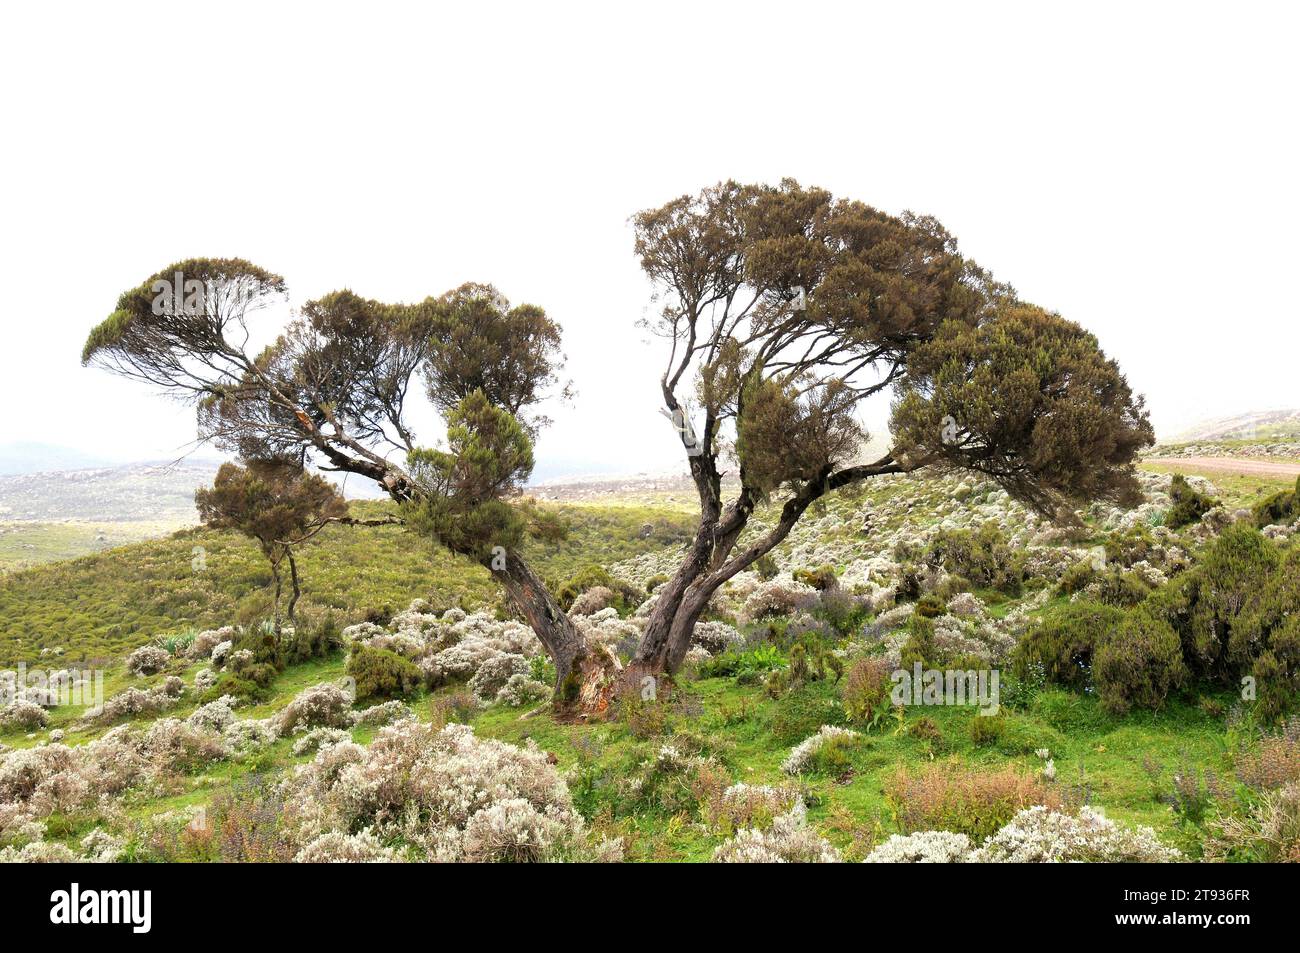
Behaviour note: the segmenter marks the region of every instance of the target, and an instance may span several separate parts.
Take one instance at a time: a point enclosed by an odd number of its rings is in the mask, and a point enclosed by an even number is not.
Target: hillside
[[[0,659],[7,664],[100,659],[109,705],[99,717],[72,703],[0,734],[12,760],[30,749],[38,779],[46,756],[85,776],[87,796],[21,800],[0,829],[12,851],[142,860],[417,859],[437,853],[415,829],[383,817],[361,777],[392,778],[391,760],[422,757],[412,745],[457,752],[426,789],[409,774],[401,803],[441,803],[439,790],[501,771],[502,782],[552,818],[540,842],[577,855],[647,860],[702,860],[736,851],[793,851],[789,859],[862,858],[917,830],[954,830],[977,844],[1028,805],[1105,811],[1108,850],[1145,860],[1203,854],[1210,817],[1232,809],[1224,779],[1248,778],[1236,795],[1249,807],[1262,750],[1248,713],[1230,688],[1188,684],[1155,707],[1113,711],[1096,693],[1014,676],[1011,650],[1041,618],[1056,618],[1079,600],[1142,601],[1193,570],[1230,520],[1286,486],[1251,475],[1191,484],[1220,504],[1203,518],[1169,530],[1171,478],[1153,466],[1144,478],[1147,500],[1133,511],[1095,505],[1076,529],[1054,527],[978,479],[891,477],[827,500],[777,552],[770,581],[745,572],[724,591],[698,634],[688,669],[660,700],[623,702],[609,720],[559,721],[544,703],[548,667],[528,629],[496,618],[497,592],[485,571],[429,547],[397,527],[334,527],[304,551],[301,634],[275,650],[282,667],[258,688],[230,644],[256,646],[269,577],[252,548],[234,537],[197,530],[13,574],[0,581]],[[598,498],[562,507],[573,529],[567,542],[528,553],[555,584],[595,562],[641,593],[674,564],[691,523],[673,488],[633,487],[633,494],[675,496],[662,508]],[[972,707],[919,705],[858,712],[847,704],[874,662],[899,667],[930,617],[937,658],[1004,669],[1000,714],[982,718]],[[610,590],[590,589],[573,613],[590,636],[623,654],[645,612]],[[417,661],[423,685],[363,699],[348,660],[368,651],[394,653]],[[352,829],[314,838],[294,826],[303,809],[339,810],[361,811]],[[843,669],[789,683],[801,646],[830,650]],[[478,857],[466,814],[438,835],[446,857]],[[131,675],[122,664],[128,651],[158,645],[146,674]],[[1265,546],[1285,553],[1297,525],[1271,528]],[[1101,545],[1114,561],[1112,573],[1082,575]],[[353,764],[352,787],[338,788],[330,764]],[[384,505],[353,503],[358,514],[382,513]]]

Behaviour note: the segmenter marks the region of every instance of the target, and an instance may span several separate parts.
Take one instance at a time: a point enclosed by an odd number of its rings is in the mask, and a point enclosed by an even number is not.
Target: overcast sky
[[[285,276],[295,303],[344,286],[377,300],[414,301],[471,280],[495,283],[513,302],[537,302],[562,324],[577,398],[540,442],[539,473],[663,471],[680,465],[680,448],[655,399],[663,349],[634,328],[649,301],[632,249],[630,214],[726,178],[773,182],[787,175],[895,213],[907,209],[938,216],[967,253],[1030,299],[1087,326],[1148,399],[1158,431],[1246,410],[1300,406],[1300,317],[1294,277],[1299,251],[1296,7],[1243,4],[961,4],[657,3],[628,4],[282,4],[6,4],[0,14],[0,265],[4,292],[1,442],[35,439],[128,459],[177,454],[194,436],[194,415],[146,388],[78,365],[86,332],[112,310],[117,294],[177,259],[239,255]]]

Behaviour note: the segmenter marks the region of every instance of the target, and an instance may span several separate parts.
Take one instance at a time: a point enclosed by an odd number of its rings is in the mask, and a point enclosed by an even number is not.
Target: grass
[[[38,566],[0,576],[0,666],[37,663],[42,650],[61,649],[61,663],[115,659],[163,634],[253,621],[268,615],[271,573],[255,545],[237,534],[194,529],[66,561]],[[299,562],[304,588],[303,611],[333,609],[347,622],[371,615],[386,616],[422,596],[438,607],[494,605],[501,596],[488,571],[396,526],[331,526],[301,551]],[[627,506],[567,505],[558,507],[571,527],[568,539],[556,545],[530,544],[525,551],[544,578],[564,579],[591,562],[609,563],[685,540],[691,521],[684,513]],[[390,510],[388,503],[353,503],[354,512],[371,517]]]

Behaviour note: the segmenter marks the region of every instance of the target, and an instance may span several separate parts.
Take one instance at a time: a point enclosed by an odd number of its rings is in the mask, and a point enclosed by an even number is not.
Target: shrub
[[[792,575],[794,580],[809,586],[819,591],[824,591],[832,589],[838,586],[838,578],[833,566],[824,565],[813,569],[798,569],[793,571]]]
[[[355,680],[357,699],[406,697],[418,689],[422,681],[421,671],[415,664],[392,651],[357,644],[352,651],[346,667],[347,675]]]
[[[0,710],[0,728],[7,730],[19,729],[29,731],[44,727],[48,721],[48,717],[45,711],[41,706],[21,698],[12,701]]]
[[[1179,631],[1188,665],[1198,675],[1231,685],[1249,671],[1250,652],[1238,641],[1239,650],[1234,651],[1233,634],[1243,612],[1266,587],[1281,561],[1276,548],[1255,529],[1235,523],[1211,544],[1200,563],[1184,575],[1182,586],[1166,587],[1174,591],[1154,604]]]
[[[485,861],[609,857],[608,849],[588,842],[583,820],[573,808],[567,785],[542,751],[475,737],[468,726],[449,725],[441,729],[407,723],[382,728],[367,748],[346,743],[323,749],[311,763],[299,767],[285,785],[287,831],[290,840],[305,846],[330,829],[342,833],[369,829],[381,843],[402,841],[423,859],[443,861]]]
[[[1104,708],[1112,714],[1123,714],[1133,707],[1156,709],[1161,707],[1169,693],[1182,685],[1188,676],[1178,636],[1167,622],[1140,608],[1127,614],[1122,628],[1102,639],[1095,652],[1093,671],[1098,696]]]
[[[1114,824],[1098,810],[1083,806],[1075,817],[1044,806],[1034,806],[1020,812],[965,860],[971,863],[1055,863],[1078,862],[1114,863],[1149,863],[1176,862],[1182,859],[1180,852],[1162,845],[1150,828],[1127,829]]]
[[[712,859],[716,862],[729,863],[838,863],[840,858],[835,848],[806,825],[806,811],[801,801],[790,812],[775,819],[768,830],[745,829],[716,849]]]
[[[353,696],[339,685],[332,683],[321,683],[303,690],[274,718],[274,726],[280,737],[315,727],[330,727],[343,728],[351,726]]]
[[[1126,615],[1116,608],[1080,600],[1044,614],[1040,621],[1032,625],[1013,654],[1013,665],[1018,676],[1024,677],[1038,669],[1051,682],[1077,688],[1084,687],[1091,683],[1093,658],[1097,645],[1122,626]]]
[[[1199,521],[1202,516],[1217,505],[1216,501],[1192,488],[1184,475],[1175,474],[1172,479],[1169,491],[1172,505],[1166,517],[1166,525],[1171,529],[1177,529],[1194,522]]]
[[[970,580],[978,587],[998,590],[1017,597],[1022,589],[1024,575],[1022,555],[1012,547],[997,523],[988,521],[978,530],[941,530],[931,541],[922,558],[924,562]]]
[[[1022,810],[1037,805],[1059,810],[1063,803],[1060,795],[1035,775],[1013,766],[990,770],[969,767],[958,762],[929,764],[914,775],[901,767],[885,784],[885,797],[903,834],[925,830],[947,830],[979,839],[992,835]]]
[[[613,577],[609,572],[599,565],[591,564],[576,573],[568,580],[554,588],[555,596],[561,607],[567,612],[571,609],[576,599],[585,592],[598,586],[606,588],[615,594],[615,604],[618,609],[633,608],[644,600],[644,594],[633,585]]]
[[[886,660],[879,658],[860,658],[852,664],[843,680],[841,691],[841,697],[846,715],[850,722],[872,725],[889,709],[891,687],[890,670]]]
[[[171,654],[164,648],[154,645],[146,645],[136,649],[127,657],[125,665],[128,672],[133,675],[140,676],[146,676],[155,674],[163,670],[171,660]]]
[[[871,851],[864,859],[863,863],[960,863],[965,861],[972,848],[971,840],[964,834],[941,831],[925,831],[906,835],[892,835],[883,843]]]
[[[854,731],[831,725],[824,725],[814,734],[796,746],[782,764],[782,770],[788,774],[819,773],[835,776],[842,775],[849,765],[848,749],[860,736]]]
[[[977,747],[982,747],[997,744],[1003,737],[1006,727],[1006,717],[1000,714],[985,716],[978,715],[970,722],[970,733],[972,741]]]
[[[1298,477],[1294,489],[1281,491],[1256,504],[1252,509],[1252,517],[1256,526],[1260,528],[1273,524],[1286,525],[1300,518],[1300,477]]]

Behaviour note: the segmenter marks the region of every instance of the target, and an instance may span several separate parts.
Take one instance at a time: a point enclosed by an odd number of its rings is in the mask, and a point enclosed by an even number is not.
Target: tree
[[[278,633],[281,626],[282,563],[288,561],[292,589],[287,609],[288,618],[292,621],[300,593],[299,574],[293,551],[330,523],[344,520],[347,515],[347,504],[334,486],[319,476],[304,472],[300,466],[276,460],[251,460],[244,466],[227,462],[219,468],[212,487],[196,490],[195,500],[202,522],[211,528],[235,530],[255,540],[271,567],[274,583],[274,625]]]
[[[1059,517],[1081,500],[1136,498],[1134,458],[1154,438],[1142,403],[1090,333],[1022,300],[958,252],[955,240],[932,218],[885,213],[788,180],[775,187],[727,182],[634,216],[635,248],[662,309],[649,328],[668,342],[659,395],[680,436],[700,503],[699,525],[676,573],[658,587],[642,640],[623,677],[633,680],[678,669],[696,624],[718,588],[779,546],[809,507],[827,493],[885,474],[929,468],[979,471],[1042,512]],[[247,311],[283,290],[283,280],[238,259],[183,262],[122,296],[117,311],[91,333],[82,360],[186,392],[198,402],[200,435],[251,456],[321,457],[323,466],[368,477],[404,506],[410,524],[490,567],[557,665],[557,700],[591,710],[606,704],[618,665],[603,650],[588,646],[518,551],[524,536],[552,538],[562,530],[546,512],[518,495],[532,469],[532,438],[544,422],[532,412],[561,369],[560,329],[536,306],[513,307],[489,285],[469,285],[414,305],[385,305],[341,291],[308,303],[272,347],[254,357],[245,352]],[[175,270],[250,293],[209,295],[214,308],[202,316],[157,314],[145,290]],[[417,371],[448,424],[448,450],[420,448],[402,415],[408,383]],[[856,459],[865,434],[856,418],[861,402],[893,389],[892,451],[873,462]],[[761,533],[745,533],[757,506],[772,501],[777,522]],[[740,480],[734,497],[723,499],[723,476],[734,468]],[[405,466],[389,461],[385,450],[406,451]]]

